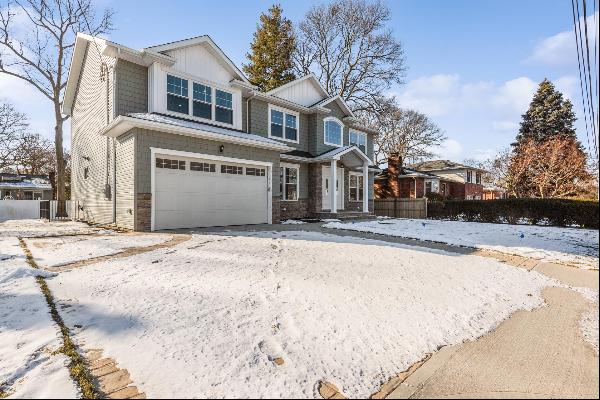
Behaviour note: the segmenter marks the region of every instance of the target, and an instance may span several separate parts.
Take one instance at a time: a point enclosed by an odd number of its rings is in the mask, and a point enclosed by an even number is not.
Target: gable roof
[[[329,94],[321,84],[314,74],[310,73],[285,84],[277,87],[265,93],[271,95],[275,95],[283,90],[299,84],[305,81],[305,80],[309,80],[321,94],[325,97],[329,96]]]
[[[347,115],[353,118],[355,117],[353,113],[346,103],[339,94],[334,96],[330,97],[323,100],[313,105],[312,107],[323,107],[330,103],[335,101],[342,110]]]
[[[462,164],[448,160],[431,160],[409,165],[411,168],[420,171],[439,171],[467,169],[477,170],[484,171],[483,169]]]
[[[243,73],[221,49],[212,39],[209,35],[204,35],[158,45],[152,46],[144,49],[159,53],[163,53],[172,50],[199,45],[207,45],[212,51],[215,56],[223,62],[223,63],[237,79],[249,85],[251,84]]]

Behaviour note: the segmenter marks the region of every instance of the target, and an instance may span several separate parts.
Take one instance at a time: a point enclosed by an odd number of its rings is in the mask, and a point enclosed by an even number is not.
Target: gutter
[[[272,143],[256,140],[250,137],[242,137],[230,136],[218,133],[197,129],[173,125],[166,123],[151,121],[120,115],[108,126],[100,134],[110,137],[118,137],[127,132],[133,128],[139,128],[181,135],[195,137],[203,139],[243,145],[283,152],[291,151],[295,148],[279,143]],[[249,136],[254,136],[251,134],[245,134]]]

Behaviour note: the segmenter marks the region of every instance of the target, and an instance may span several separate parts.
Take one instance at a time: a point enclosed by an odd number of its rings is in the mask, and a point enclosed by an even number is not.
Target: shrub
[[[558,226],[576,226],[593,229],[599,229],[599,205],[598,201],[559,199],[520,198],[516,199],[478,200],[461,200],[433,201],[428,204],[428,218],[458,220],[477,222],[500,223],[521,223],[540,224]]]

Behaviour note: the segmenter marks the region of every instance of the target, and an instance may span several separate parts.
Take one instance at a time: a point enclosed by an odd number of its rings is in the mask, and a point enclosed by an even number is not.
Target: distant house
[[[42,175],[35,175],[4,173],[0,173],[0,199],[5,200],[51,200],[53,197],[53,189],[49,177]]]
[[[493,185],[485,185],[483,189],[483,198],[484,200],[488,200],[501,199],[506,198],[506,190],[503,188]]]
[[[447,160],[437,160],[422,162],[404,167],[401,157],[396,154],[391,154],[388,160],[388,167],[375,177],[374,181],[376,198],[423,198],[429,193],[436,193],[448,199],[484,199],[483,175],[487,172],[482,169],[468,166]]]

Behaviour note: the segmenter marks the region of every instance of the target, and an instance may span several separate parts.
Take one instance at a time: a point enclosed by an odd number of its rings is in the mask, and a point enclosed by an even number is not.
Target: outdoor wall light
[[[221,145],[219,148],[219,152],[222,153],[223,153],[224,149],[224,145]]]

